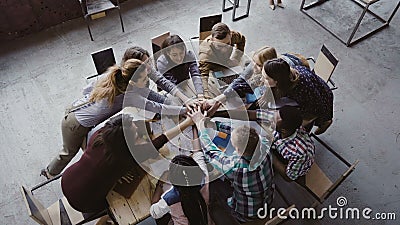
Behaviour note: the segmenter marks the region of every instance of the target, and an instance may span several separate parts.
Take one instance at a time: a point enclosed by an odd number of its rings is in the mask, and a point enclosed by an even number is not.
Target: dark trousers
[[[170,224],[170,221],[172,225],[174,223],[172,222],[170,213],[168,213],[166,214],[162,217],[159,219],[155,219],[157,225],[166,225]]]
[[[234,217],[231,212],[231,208],[227,204],[227,199],[232,196],[233,192],[233,188],[231,186],[229,181],[223,181],[219,179],[216,179],[209,184],[210,199],[209,212],[211,218],[216,225],[224,225],[229,224],[236,225],[240,224]]]

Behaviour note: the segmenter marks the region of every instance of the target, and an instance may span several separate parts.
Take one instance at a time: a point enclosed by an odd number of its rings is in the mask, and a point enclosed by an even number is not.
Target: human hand
[[[221,105],[221,103],[217,101],[215,101],[214,105],[213,105],[206,111],[208,116],[208,117],[212,117],[219,108]]]
[[[184,103],[186,107],[189,111],[195,109],[196,107],[201,105],[201,102],[197,99],[189,99]]]
[[[323,133],[329,128],[332,123],[332,120],[330,120],[325,122],[317,128],[314,133],[316,135],[322,134]]]
[[[203,122],[207,115],[207,111],[205,111],[203,115],[203,112],[202,114],[201,107],[199,106],[193,110],[189,112],[188,111],[188,115],[196,125],[197,126],[201,124]]]
[[[201,103],[206,100],[205,96],[202,94],[198,94],[196,98],[197,101]]]
[[[203,101],[201,105],[201,107],[202,111],[206,111],[210,109],[211,107],[215,105],[217,101],[213,99],[208,99],[204,101]]]
[[[133,171],[128,171],[127,173],[118,180],[118,182],[122,184],[123,182],[128,183],[130,183],[134,181],[135,179],[135,175],[131,172]]]

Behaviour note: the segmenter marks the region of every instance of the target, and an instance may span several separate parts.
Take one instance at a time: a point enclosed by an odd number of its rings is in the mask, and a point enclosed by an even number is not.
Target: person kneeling
[[[301,125],[302,123],[302,118],[298,109],[290,106],[286,106],[277,111],[275,118],[276,128],[275,137],[271,147],[274,156],[273,161],[274,168],[285,180],[302,182],[305,174],[309,171],[314,162],[315,146],[308,133]]]

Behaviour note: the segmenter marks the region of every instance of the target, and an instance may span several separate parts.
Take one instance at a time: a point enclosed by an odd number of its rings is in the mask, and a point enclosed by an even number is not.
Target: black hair
[[[284,60],[280,58],[276,58],[278,59],[274,59],[266,61],[263,66],[264,72],[270,77],[274,80],[277,81],[277,85],[278,89],[284,93],[290,88],[291,81],[290,78],[290,73],[291,73],[289,64]]]
[[[191,157],[183,155],[178,155],[173,158],[171,162],[169,170],[170,172],[169,178],[174,187],[179,191],[182,208],[185,215],[188,219],[190,225],[208,225],[208,212],[206,203],[200,192],[202,179],[204,174],[197,163]]]
[[[184,50],[185,51],[186,51],[186,47],[183,40],[182,40],[180,36],[176,35],[170,35],[169,37],[164,40],[161,46],[162,49],[164,49],[168,47],[173,46]],[[169,52],[168,48],[167,51]]]
[[[282,128],[286,129],[291,132],[293,132],[297,129],[302,125],[303,117],[302,119],[301,113],[299,109],[293,106],[285,106],[279,109],[279,114],[282,120],[282,125],[281,123]]]
[[[150,57],[150,55],[148,51],[138,46],[135,46],[128,48],[125,52],[121,61],[121,65],[123,65],[124,62],[130,59],[134,59],[143,60],[141,59],[145,56]]]
[[[116,160],[121,157],[128,155],[129,157],[130,153],[124,134],[124,126],[131,126],[132,117],[128,115],[124,114],[120,114],[112,118],[99,130],[99,134],[95,138],[93,142],[93,147],[98,147],[104,144],[105,148],[104,150],[105,152],[105,162],[112,164]],[[131,132],[130,133],[131,129],[125,129],[127,132],[127,136],[131,137],[131,141],[136,139],[135,132]]]

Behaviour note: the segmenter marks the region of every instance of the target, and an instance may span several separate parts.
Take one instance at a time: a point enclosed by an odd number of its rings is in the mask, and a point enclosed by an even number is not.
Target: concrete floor
[[[138,45],[150,49],[150,38],[166,31],[178,34],[185,38],[198,35],[198,17],[221,13],[221,1],[203,0],[138,1],[132,0],[121,4],[126,32],[122,33],[116,13],[94,22],[92,28],[95,41],[90,41],[83,19],[76,19],[39,33],[7,43],[1,43],[0,52],[1,100],[0,117],[1,168],[0,185],[0,224],[34,224],[27,214],[19,189],[21,184],[31,187],[44,180],[38,173],[51,159],[61,147],[60,123],[65,106],[80,96],[80,89],[86,84],[85,77],[95,72],[89,53],[112,45],[117,59],[120,59],[125,49],[133,45]],[[396,15],[389,27],[351,48],[346,47],[299,11],[300,2],[285,0],[286,8],[270,11],[266,1],[252,1],[250,17],[236,22],[231,22],[231,12],[223,13],[223,20],[233,29],[241,32],[247,36],[246,52],[250,52],[264,45],[274,46],[280,52],[292,51],[315,56],[324,42],[340,61],[333,77],[339,89],[335,91],[335,112],[333,126],[321,137],[351,162],[360,158],[360,163],[356,170],[322,206],[336,206],[336,198],[341,195],[347,198],[349,207],[369,207],[375,212],[396,212],[397,221],[333,220],[327,218],[317,221],[290,221],[289,224],[399,224],[400,216],[400,114],[400,41],[400,16]],[[312,11],[342,36],[347,36],[361,11],[350,1],[330,1]],[[60,187],[55,184],[38,191],[38,197],[47,205],[55,201],[60,192]],[[397,1],[379,1],[373,8],[387,18]],[[378,22],[368,17],[362,26],[369,27]],[[337,171],[338,164],[326,163],[331,172]],[[319,156],[326,154],[325,150],[317,149]]]

